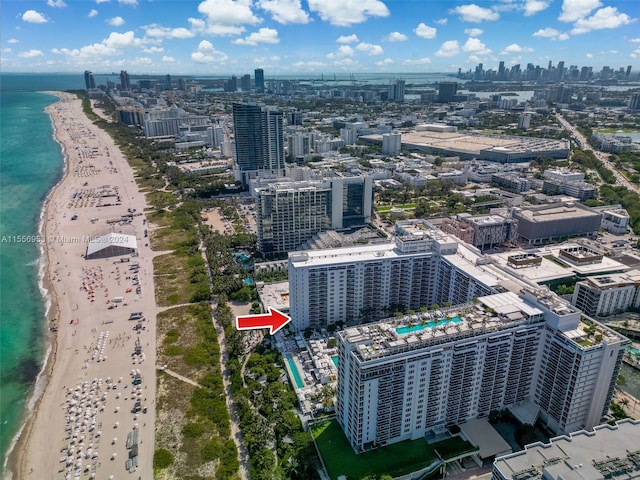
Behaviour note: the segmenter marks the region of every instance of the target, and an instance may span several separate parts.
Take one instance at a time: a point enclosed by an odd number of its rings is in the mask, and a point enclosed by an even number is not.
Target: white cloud
[[[215,35],[239,35],[245,31],[244,24],[255,25],[261,22],[261,19],[255,15],[251,9],[252,4],[251,0],[205,0],[198,5],[198,11],[206,17],[206,26],[204,32]],[[195,26],[194,21],[191,26]]]
[[[182,39],[191,38],[195,36],[193,32],[186,28],[182,27],[174,28],[166,27],[156,24],[151,24],[140,27],[145,31],[145,33],[148,37],[159,38],[173,38]]]
[[[44,54],[41,50],[34,49],[30,49],[32,50],[25,51],[18,54],[19,57],[26,58],[32,58],[45,55]]]
[[[591,59],[595,56],[591,53],[587,53],[585,56],[590,59]]]
[[[19,40],[15,39],[16,38],[12,38],[8,40],[7,43],[11,44],[15,44],[19,43]]]
[[[469,4],[463,5],[451,9],[451,13],[459,15],[462,20],[467,22],[478,23],[485,21],[494,21],[499,19],[500,15],[496,12],[490,9],[479,6],[475,4]]]
[[[147,57],[138,57],[133,59],[133,63],[137,65],[152,65],[153,63],[151,59]]]
[[[442,18],[440,19],[434,20],[434,24],[435,23],[439,25],[446,25],[448,21],[448,19],[446,18]]]
[[[382,66],[391,65],[395,63],[393,59],[389,58],[385,58],[385,59],[374,63],[378,66]]]
[[[451,40],[450,41],[446,41],[442,44],[438,50],[435,55],[439,57],[451,57],[456,55],[460,53],[460,48],[457,40]]]
[[[327,66],[326,65],[326,64],[322,62],[314,61],[310,61],[306,62],[302,61],[300,61],[293,64],[293,67],[296,68],[309,70],[313,70]]]
[[[108,0],[95,0],[96,2],[96,4],[106,3],[110,1]]]
[[[590,17],[578,19],[575,23],[573,29],[569,32],[574,35],[587,33],[595,30],[608,29],[614,29],[624,25],[630,24],[636,21],[624,13],[619,13],[616,7],[606,7],[598,10]]]
[[[98,15],[98,11],[92,8],[88,14],[89,19],[90,18],[94,17]]]
[[[423,23],[420,23],[414,30],[416,35],[422,38],[428,39],[432,39],[436,37],[437,32],[437,28],[430,27]]]
[[[3,48],[0,52],[3,53],[9,53],[13,50],[10,49],[12,48],[7,47]]]
[[[164,55],[161,59],[162,62],[171,63],[175,62],[177,60],[173,57]]]
[[[23,21],[29,23],[47,23],[48,21],[44,16],[44,15],[34,10],[28,10],[23,13],[22,18]]]
[[[329,59],[349,57],[351,57],[355,55],[355,51],[351,46],[345,45],[341,45],[337,50],[336,52],[333,52],[326,55]]]
[[[462,49],[465,52],[480,55],[486,55],[491,54],[492,50],[487,48],[485,44],[476,38],[468,38],[468,39],[463,46]]]
[[[640,43],[640,37],[638,38],[633,38],[628,41],[631,43]]]
[[[119,49],[138,47],[142,44],[141,40],[135,37],[134,31],[128,31],[122,34],[116,32],[112,32],[107,39],[106,38],[103,42],[104,45],[110,48]]]
[[[595,9],[603,5],[599,0],[563,0],[562,11],[558,19],[558,20],[566,22],[573,22],[590,14]]]
[[[251,33],[251,34],[243,39],[236,39],[231,43],[238,45],[242,45],[255,46],[261,43],[277,44],[281,41],[278,37],[278,32],[276,29],[266,28],[262,28],[255,32]]]
[[[373,44],[362,42],[364,43],[360,43],[356,46],[356,50],[368,53],[369,56],[374,56],[381,55],[383,54],[383,50],[381,46]]]
[[[544,10],[548,8],[550,4],[550,0],[525,0],[524,9],[524,16],[531,16]]]
[[[137,6],[138,2],[137,0],[118,0],[118,3],[124,4],[126,5]]]
[[[354,43],[359,42],[359,39],[356,34],[350,34],[352,35],[345,36],[341,36],[336,39],[336,42],[339,43],[345,44],[350,43]]]
[[[385,37],[386,41],[391,42],[401,42],[406,41],[409,39],[406,35],[399,32],[393,32],[391,33]]]
[[[426,57],[422,57],[424,58],[414,59],[408,59],[404,61],[403,62],[404,65],[427,65],[431,63],[431,62],[430,58]]]
[[[125,22],[125,21],[122,17],[118,16],[106,20],[106,22],[110,25],[116,27],[122,26]]]
[[[638,58],[640,55],[640,48],[635,49],[630,55],[631,58]]]
[[[550,38],[554,40],[566,40],[570,37],[567,33],[563,33],[555,29],[547,27],[547,28],[537,30],[532,36],[537,37],[546,38]]]
[[[284,24],[292,23],[305,24],[309,22],[310,20],[308,13],[302,9],[300,0],[260,0],[257,2],[257,6],[270,13],[273,19],[279,23]]]
[[[228,56],[222,52],[215,49],[211,42],[206,40],[202,40],[199,44],[196,51],[191,54],[191,59],[198,63],[204,63],[223,62],[227,60]]]
[[[503,55],[519,53],[530,53],[534,51],[532,48],[527,47],[523,47],[515,43],[506,47],[501,53]]]
[[[483,34],[485,32],[481,29],[477,28],[466,28],[468,29],[464,29],[464,33],[471,37],[477,37]]]
[[[160,47],[153,46],[145,48],[142,50],[146,53],[160,53],[164,51],[164,48]]]
[[[47,5],[54,8],[63,8],[67,6],[67,4],[63,1],[65,0],[47,0]]]
[[[337,26],[348,26],[366,21],[370,17],[387,17],[390,13],[385,4],[379,0],[308,0],[308,4],[311,11],[316,12],[322,20]]]

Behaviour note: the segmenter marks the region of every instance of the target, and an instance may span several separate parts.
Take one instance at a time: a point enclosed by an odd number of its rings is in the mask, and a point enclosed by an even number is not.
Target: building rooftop
[[[561,150],[568,150],[568,145],[566,141],[558,140],[501,135],[489,135],[472,132],[444,132],[429,130],[402,133],[402,144],[405,145],[450,151],[457,154],[464,154],[478,156],[482,150],[512,153]],[[361,137],[381,142],[382,135],[368,135]]]
[[[568,435],[552,438],[548,444],[539,442],[526,446],[525,450],[498,458],[494,462],[494,472],[499,474],[499,478],[518,480],[550,479],[581,480],[602,480],[606,478],[627,479],[640,479],[640,422],[627,419],[617,422],[615,426],[607,425],[596,426],[593,431],[579,431]]]
[[[518,216],[531,222],[545,222],[557,220],[567,220],[573,218],[577,218],[593,216],[601,216],[601,213],[592,210],[578,203],[568,203],[561,205],[545,205],[533,207],[521,208],[516,210]]]
[[[620,272],[629,270],[629,267],[610,257],[604,256],[598,261],[591,263],[573,263],[568,261],[566,256],[561,256],[561,250],[570,251],[583,252],[583,246],[574,242],[565,243],[523,250],[517,250],[489,255],[494,262],[501,267],[507,267],[514,276],[538,284],[571,277],[577,274],[581,276],[589,276],[611,272]],[[517,255],[536,256],[541,259],[540,263],[533,263],[526,267],[514,269],[509,266],[509,258]],[[590,255],[585,249],[584,254]]]
[[[263,305],[266,308],[272,307],[284,313],[288,312],[290,307],[289,300],[289,283],[286,279],[285,281],[266,283],[258,282],[257,285],[258,294]]]
[[[477,304],[472,303],[446,308],[386,319],[375,323],[356,326],[344,330],[339,334],[348,342],[356,345],[356,353],[362,362],[407,351],[485,334],[516,326],[544,321],[544,312],[511,292],[507,292],[495,295],[480,297]]]

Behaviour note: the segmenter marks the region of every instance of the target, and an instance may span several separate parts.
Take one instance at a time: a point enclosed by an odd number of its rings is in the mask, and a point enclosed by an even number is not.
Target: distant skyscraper
[[[632,94],[629,105],[629,109],[634,110],[640,110],[640,94],[636,93]]]
[[[254,73],[255,77],[255,85],[256,93],[264,93],[264,73],[263,69],[255,69]]]
[[[403,102],[405,93],[405,80],[397,80],[389,85],[389,91],[388,98],[389,100]]]
[[[240,81],[241,89],[244,92],[249,92],[250,90],[250,74],[246,74],[241,77]]]
[[[122,70],[120,73],[120,78],[121,90],[124,91],[131,91],[131,87],[129,75],[126,70]]]
[[[438,90],[438,102],[443,103],[452,102],[454,97],[457,92],[457,82],[440,82]]]
[[[178,81],[178,90],[182,91],[186,91],[186,80],[183,78],[179,78]]]
[[[626,70],[626,74],[625,76],[627,80],[629,80],[631,76],[631,71],[632,67],[633,66],[629,65]]]
[[[94,76],[93,76],[92,72],[88,70],[84,72],[84,76],[86,88],[87,90],[96,88],[96,85]]]
[[[237,87],[237,77],[234,75],[229,78],[229,80],[225,82],[224,87],[225,92],[236,92],[238,88]]]
[[[168,73],[165,78],[164,87],[165,90],[171,90],[172,88],[172,82],[171,77]]]
[[[284,168],[284,151],[283,116],[281,112],[270,110],[255,104],[233,104],[233,116],[235,140],[235,159],[242,183],[247,184],[250,178],[257,176],[262,172],[269,172],[280,173]]]

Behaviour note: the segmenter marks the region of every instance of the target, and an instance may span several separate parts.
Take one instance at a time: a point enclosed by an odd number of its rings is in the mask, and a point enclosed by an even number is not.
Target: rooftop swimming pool
[[[336,355],[337,356],[332,356],[331,359],[336,368],[338,368],[339,357]]]
[[[290,370],[294,378],[295,382],[297,388],[303,388],[305,385],[303,381],[291,354],[287,353],[285,356]]]
[[[445,318],[441,319],[427,322],[423,323],[419,323],[411,326],[405,326],[396,328],[396,333],[401,334],[413,333],[419,331],[429,328],[437,327],[442,325],[453,324],[461,322],[463,320],[458,316],[449,319]]]

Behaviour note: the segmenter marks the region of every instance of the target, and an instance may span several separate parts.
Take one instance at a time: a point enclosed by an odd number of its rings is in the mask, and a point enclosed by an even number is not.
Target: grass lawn
[[[359,480],[368,475],[374,474],[378,475],[387,474],[393,476],[398,476],[412,472],[428,466],[437,458],[434,452],[434,446],[430,445],[424,440],[407,441],[398,443],[385,447],[356,455],[350,445],[337,421],[333,420],[325,423],[314,425],[312,431],[331,480],[336,480],[339,475],[346,475],[349,480]]]

